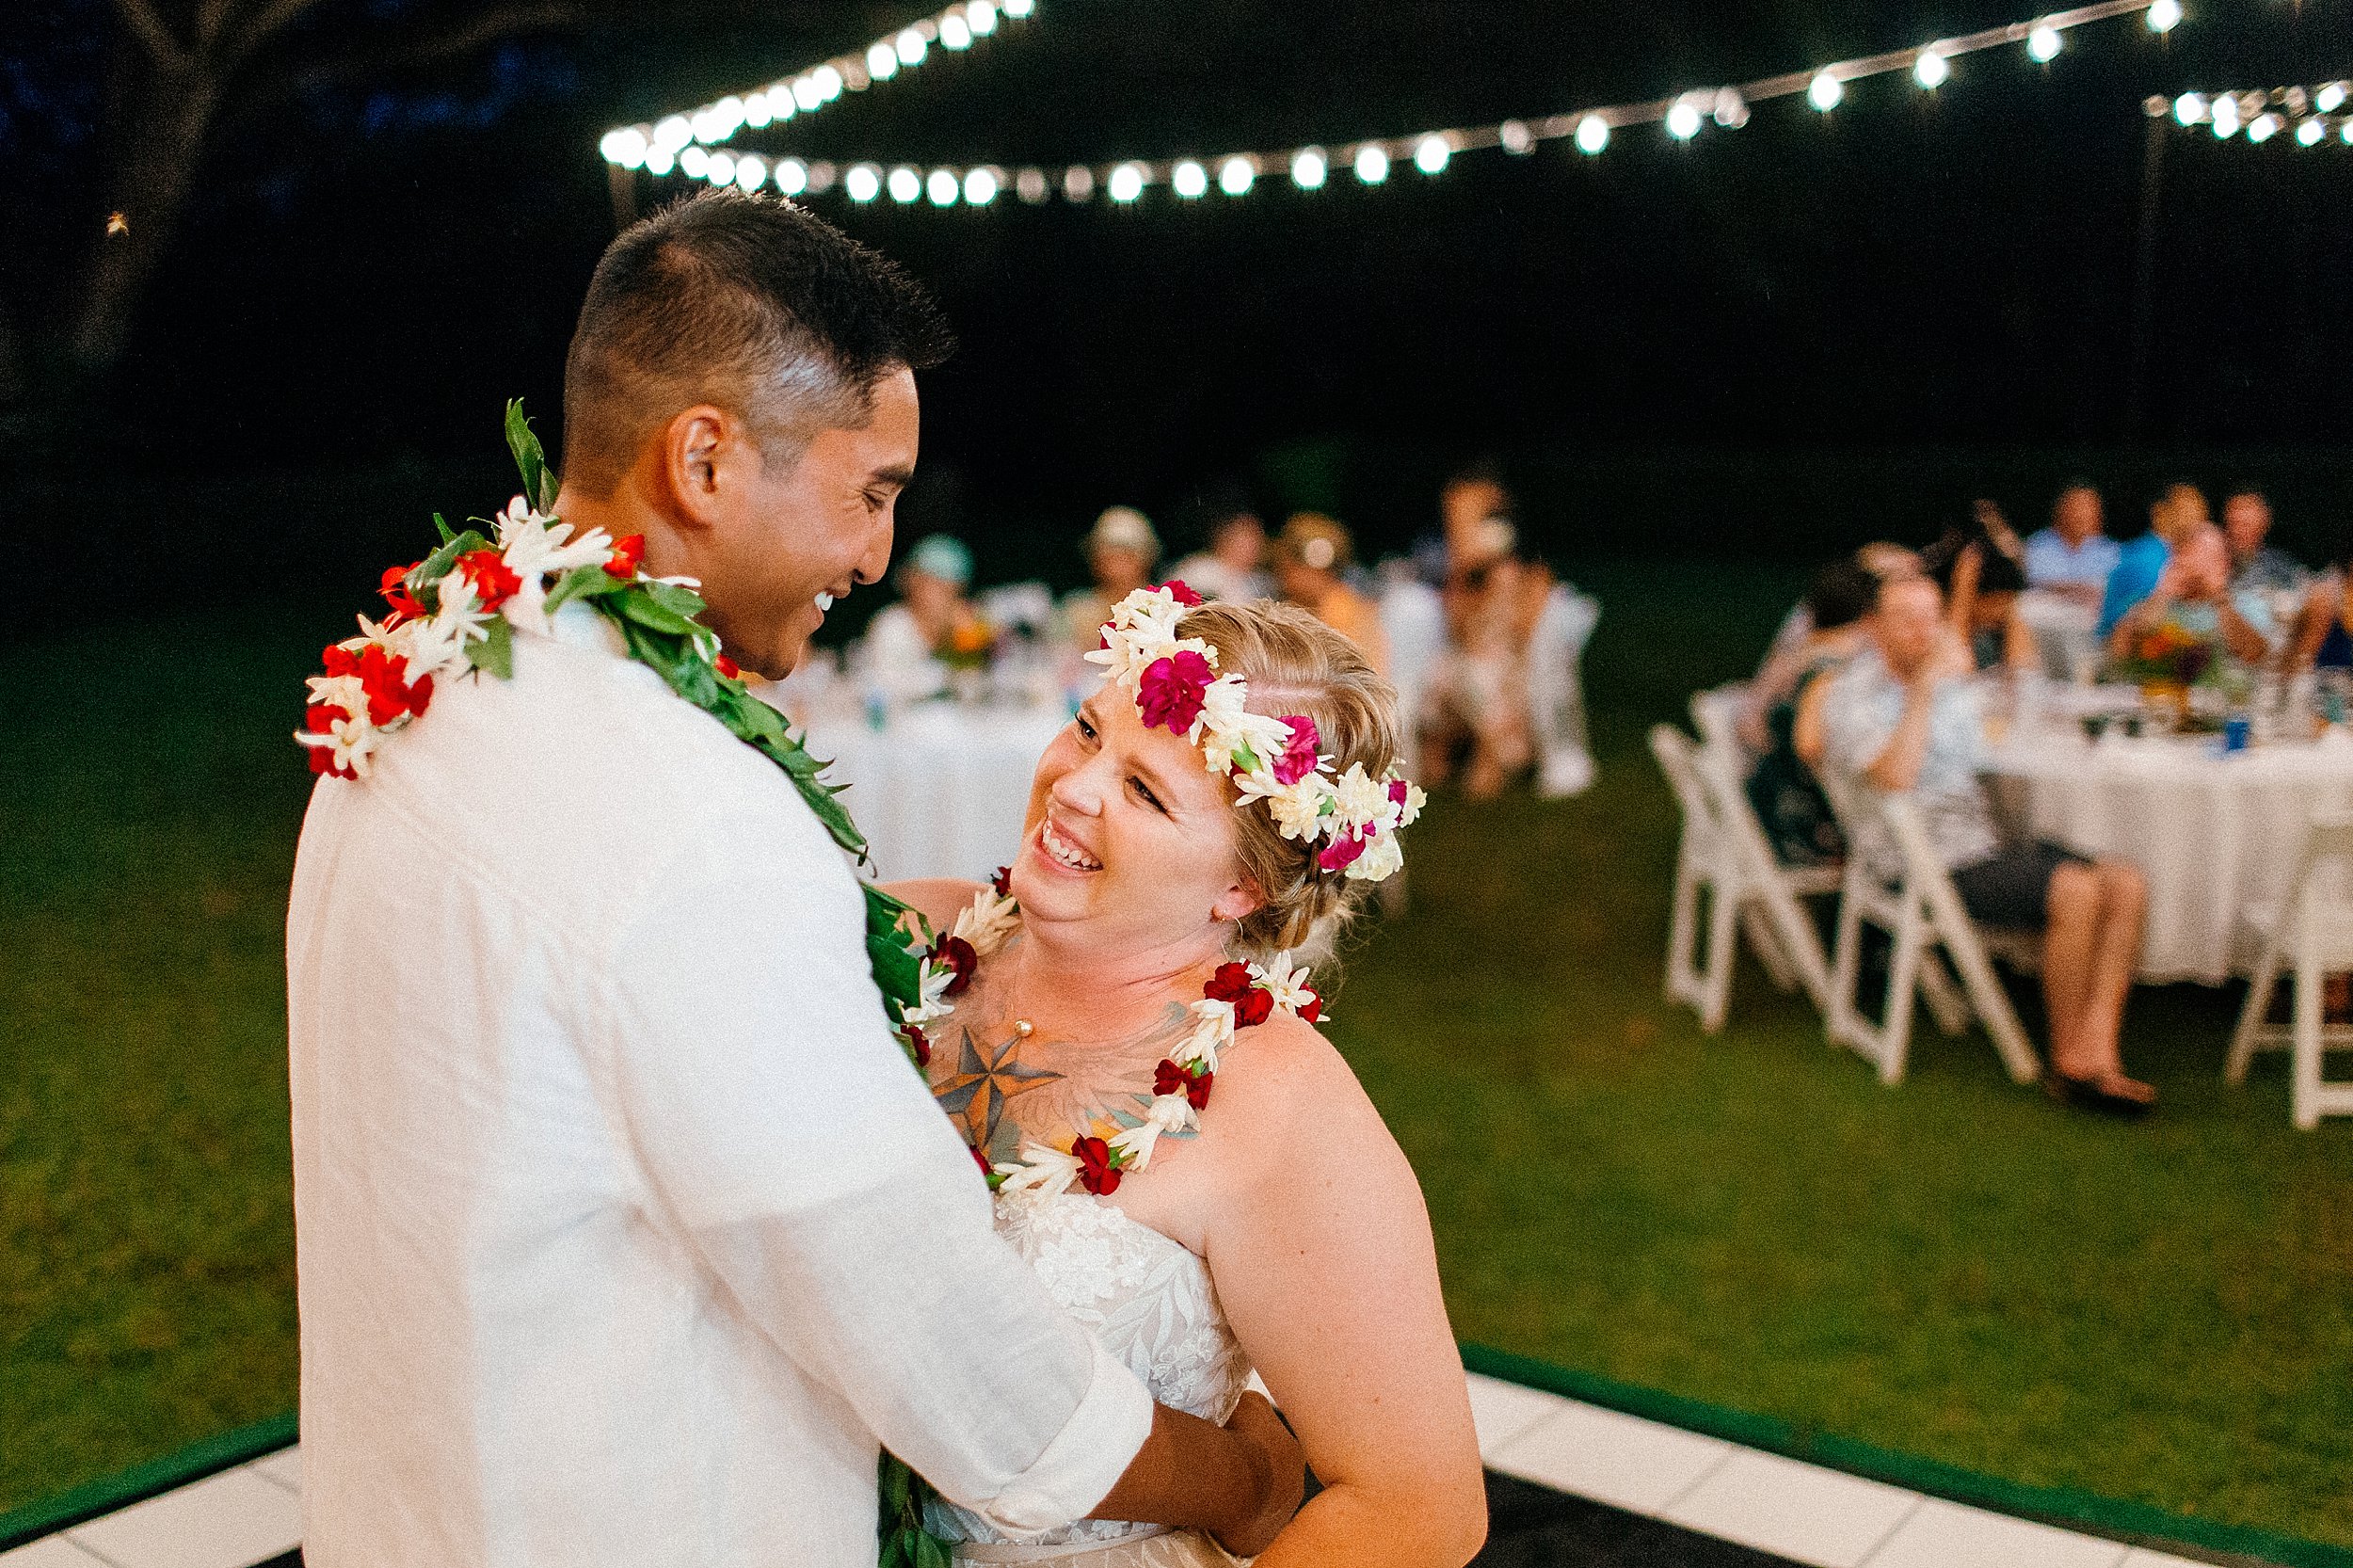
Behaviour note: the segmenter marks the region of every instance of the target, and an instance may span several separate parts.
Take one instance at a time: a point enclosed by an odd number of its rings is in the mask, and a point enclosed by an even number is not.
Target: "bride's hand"
[[[1264,1480],[1258,1512],[1247,1520],[1212,1534],[1220,1545],[1231,1554],[1248,1559],[1261,1553],[1288,1525],[1301,1506],[1305,1489],[1305,1459],[1300,1443],[1268,1400],[1254,1390],[1244,1392],[1225,1430],[1246,1439],[1262,1457]]]

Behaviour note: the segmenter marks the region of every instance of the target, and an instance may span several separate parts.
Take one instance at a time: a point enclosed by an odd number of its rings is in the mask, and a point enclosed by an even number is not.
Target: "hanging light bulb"
[[[1360,182],[1369,185],[1380,184],[1387,179],[1390,169],[1390,158],[1385,150],[1377,143],[1368,143],[1360,147],[1353,161],[1353,169]]]
[[[853,166],[846,173],[843,180],[844,190],[852,201],[862,204],[874,200],[882,190],[882,172],[877,166],[862,163]]]
[[[985,207],[994,200],[1000,189],[1000,180],[997,170],[984,167],[968,170],[963,180],[963,198],[968,204]]]
[[[1818,72],[1810,81],[1807,90],[1807,99],[1812,107],[1820,112],[1827,113],[1837,106],[1843,100],[1845,90],[1842,81],[1829,70]]]
[[[2315,117],[2302,121],[2297,129],[2296,138],[2300,145],[2311,147],[2318,144],[2327,135],[2325,122]]]
[[[920,171],[908,166],[901,166],[890,170],[888,182],[888,192],[893,200],[902,204],[909,204],[919,200],[922,193],[923,181]]]
[[[2283,123],[2279,116],[2265,112],[2247,125],[2247,134],[2249,141],[2257,144],[2266,141],[2282,127]]]
[[[735,176],[735,160],[732,154],[722,152],[710,154],[706,167],[706,178],[715,186],[724,186],[733,183]]]
[[[821,88],[812,74],[796,79],[792,85],[792,95],[800,109],[805,112],[815,111],[825,100]]]
[[[2056,58],[2065,45],[2060,30],[2046,22],[2036,25],[2028,35],[2027,49],[2030,58],[2039,63],[2047,63]]]
[[[952,51],[964,50],[970,46],[973,35],[964,15],[952,9],[940,17],[938,24],[938,36],[941,46]]]
[[[767,93],[763,90],[750,95],[744,100],[744,124],[755,129],[766,126],[773,117]]]
[[[1575,142],[1580,152],[1588,155],[1599,154],[1607,146],[1610,136],[1610,126],[1604,117],[1596,113],[1587,115],[1579,122],[1575,133]]]
[[[1724,88],[1718,91],[1713,101],[1712,117],[1719,126],[1729,129],[1737,129],[1746,124],[1752,115],[1747,102],[1736,88]]]
[[[1328,161],[1322,148],[1310,147],[1296,153],[1291,166],[1291,176],[1296,186],[1305,190],[1321,189],[1325,184],[1328,175]]]
[[[1224,160],[1220,167],[1218,183],[1221,189],[1226,196],[1239,198],[1248,193],[1252,187],[1257,175],[1257,168],[1255,160],[1245,155],[1235,155]]]
[[[793,118],[798,106],[789,81],[771,85],[764,95],[770,119],[778,123]]]
[[[2216,97],[2212,104],[2211,118],[2213,132],[2217,138],[2227,139],[2235,134],[2240,126],[2241,120],[2239,106],[2235,97],[2226,94]]]
[[[1206,168],[1198,161],[1187,159],[1177,163],[1171,171],[1171,187],[1178,197],[1189,200],[1197,199],[1206,194],[1209,183]]]
[[[1142,165],[1131,162],[1118,166],[1112,172],[1108,186],[1108,194],[1114,202],[1132,203],[1139,200],[1144,188],[1146,171]]]
[[[648,150],[648,141],[642,132],[632,128],[609,131],[600,141],[600,151],[607,162],[627,168],[636,168],[644,163]]]
[[[1452,153],[1451,144],[1444,135],[1431,134],[1419,139],[1414,152],[1414,164],[1426,176],[1435,176],[1445,171]]]
[[[658,176],[667,175],[674,167],[674,155],[671,150],[657,146],[648,152],[644,166],[648,173]]]
[[[707,174],[711,161],[711,153],[699,144],[690,144],[680,152],[678,161],[680,171],[690,178],[700,178]]]
[[[1076,203],[1088,201],[1095,192],[1096,182],[1093,170],[1085,166],[1071,166],[1065,172],[1064,179],[1064,192],[1066,200]]]
[[[1950,74],[1950,66],[1946,56],[1934,45],[1922,51],[1915,60],[1913,73],[1915,80],[1922,88],[1933,90],[1948,79]]]
[[[998,24],[998,8],[992,0],[971,0],[966,8],[966,20],[971,33],[976,37],[985,37],[995,33]]]
[[[1527,154],[1533,150],[1534,138],[1529,126],[1521,120],[1512,120],[1503,122],[1498,128],[1499,144],[1505,152],[1515,156]]]
[[[2340,123],[2339,130],[2339,136],[2341,141],[2348,145],[2353,145],[2353,118],[2349,118]]]
[[[870,76],[876,81],[886,81],[895,76],[899,68],[898,57],[888,42],[876,42],[868,49],[865,58]]]
[[[2174,101],[2172,108],[2173,115],[2178,123],[2185,127],[2203,122],[2207,116],[2207,103],[2201,94],[2186,91]]]
[[[1680,140],[1689,140],[1697,135],[1702,126],[1702,117],[1698,109],[1688,99],[1676,102],[1668,112],[1665,124],[1670,135]]]
[[[810,79],[817,92],[821,103],[838,100],[844,90],[845,79],[840,72],[829,64],[818,68],[810,73]]]
[[[2184,11],[2179,0],[2153,0],[2146,13],[2146,25],[2151,31],[2162,34],[2169,32],[2183,21]]]
[[[1033,168],[1025,168],[1016,172],[1015,183],[1016,195],[1025,205],[1039,205],[1045,203],[1049,196],[1048,181],[1043,170]]]
[[[2320,113],[2333,114],[2345,104],[2347,95],[2347,85],[2343,82],[2332,82],[2318,88],[2313,99],[2313,105]]]
[[[837,169],[835,165],[825,160],[813,160],[807,166],[807,191],[812,195],[822,195],[833,188],[837,178]]]
[[[920,65],[926,55],[927,41],[921,33],[910,26],[897,34],[893,41],[894,51],[901,64],[910,67]]]
[[[774,171],[774,181],[779,192],[788,197],[797,197],[807,191],[809,183],[808,168],[799,159],[786,158],[778,162]]]
[[[1011,20],[1020,20],[1028,18],[1034,9],[1033,0],[1001,0],[1001,8],[1004,15]]]
[[[931,172],[926,182],[926,193],[934,205],[941,207],[953,206],[958,200],[961,192],[961,182],[954,171],[947,168],[937,168]]]
[[[736,165],[734,182],[738,187],[747,192],[757,192],[766,182],[769,173],[764,160],[756,154],[746,154],[739,159]]]
[[[655,126],[652,140],[656,149],[674,154],[693,139],[691,122],[683,116],[673,115],[664,119]]]

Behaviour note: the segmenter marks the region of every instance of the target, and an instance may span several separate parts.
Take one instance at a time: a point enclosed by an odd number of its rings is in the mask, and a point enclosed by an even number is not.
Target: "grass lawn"
[[[1859,1060],[1828,1051],[1810,1010],[1743,970],[1727,1032],[1711,1041],[1657,996],[1674,809],[1641,743],[1646,726],[1752,661],[1796,583],[1746,568],[1705,574],[1712,600],[1679,599],[1661,570],[1627,568],[1588,574],[1606,607],[1588,674],[1603,779],[1578,801],[1436,807],[1413,838],[1413,907],[1355,954],[1333,1030],[1397,1128],[1427,1185],[1459,1332],[1521,1353],[2003,1476],[2353,1544],[2344,1459],[2353,1409],[2353,1127],[2293,1132],[2277,1057],[2238,1092],[2218,1081],[2236,991],[2142,990],[2128,1020],[2127,1057],[2165,1096],[2158,1118],[2132,1128],[2070,1115],[2007,1081],[1985,1040],[1916,1033],[1910,1081],[1888,1091]],[[280,952],[283,892],[307,780],[286,735],[325,622],[213,634],[143,630],[0,653],[0,1510],[292,1406],[295,1363]]]

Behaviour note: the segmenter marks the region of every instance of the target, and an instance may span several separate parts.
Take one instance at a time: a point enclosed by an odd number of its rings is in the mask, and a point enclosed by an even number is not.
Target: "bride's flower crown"
[[[1402,868],[1398,830],[1414,823],[1424,804],[1424,792],[1405,779],[1396,761],[1377,779],[1357,763],[1336,775],[1312,719],[1300,715],[1273,717],[1247,711],[1247,685],[1241,674],[1217,674],[1218,651],[1204,639],[1177,634],[1184,615],[1203,600],[1180,581],[1128,594],[1103,627],[1101,648],[1086,655],[1134,700],[1145,728],[1163,728],[1201,748],[1209,772],[1230,778],[1239,794],[1238,808],[1262,799],[1283,838],[1316,844],[1319,867],[1356,880],[1382,881]]]

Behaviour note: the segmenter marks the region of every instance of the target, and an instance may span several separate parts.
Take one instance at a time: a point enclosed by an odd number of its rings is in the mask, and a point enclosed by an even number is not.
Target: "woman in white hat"
[[[1082,653],[1097,648],[1101,628],[1112,610],[1129,593],[1151,584],[1151,573],[1161,553],[1161,544],[1148,518],[1130,506],[1114,505],[1102,512],[1081,543],[1095,580],[1094,586],[1069,595],[1061,605],[1068,642]]]

